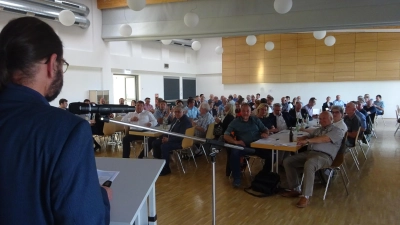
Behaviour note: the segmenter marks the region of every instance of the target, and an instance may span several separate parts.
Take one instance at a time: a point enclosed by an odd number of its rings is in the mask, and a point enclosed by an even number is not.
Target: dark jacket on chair
[[[179,119],[174,118],[171,123],[171,126],[169,131],[172,132],[176,133],[185,134],[186,130],[187,129],[192,127],[191,121],[189,119],[186,115],[184,115]],[[174,142],[181,143],[183,139],[183,138],[175,136],[169,135],[168,142]],[[165,135],[163,136],[168,136],[166,135]]]

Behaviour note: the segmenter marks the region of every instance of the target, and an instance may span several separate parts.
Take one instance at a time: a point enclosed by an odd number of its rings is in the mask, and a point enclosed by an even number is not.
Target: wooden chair
[[[194,141],[195,140],[187,138],[183,138],[182,143],[182,149],[179,149],[172,151],[176,153],[176,155],[184,173],[185,173],[185,170],[181,159],[182,151],[188,150],[190,152],[195,164],[195,165],[197,169],[197,165],[192,148]],[[195,130],[195,129],[193,126],[192,128],[188,128],[185,133],[186,136],[194,136]]]
[[[113,146],[113,148],[116,144],[115,139],[115,135],[116,127],[114,123],[104,123],[103,132],[104,133],[103,138],[104,141],[103,142],[105,149],[108,144],[109,144]]]
[[[215,137],[213,133],[214,133],[214,129],[215,123],[211,123],[211,125],[210,123],[207,129],[206,135],[206,139],[214,139]],[[205,143],[202,143],[200,146],[200,147],[202,150],[204,155],[205,155],[207,162],[208,163],[209,163],[207,153],[206,155],[206,151],[204,147]]]

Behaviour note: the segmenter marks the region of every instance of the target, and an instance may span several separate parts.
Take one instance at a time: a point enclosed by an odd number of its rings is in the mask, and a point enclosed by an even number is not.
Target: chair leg
[[[332,170],[330,171],[327,183],[325,190],[324,197],[323,195],[323,200],[325,200],[327,192],[331,178],[333,173],[334,169],[330,169]]]
[[[176,151],[176,152],[178,159],[178,160],[180,163],[182,169],[185,175],[185,170],[181,160],[180,154],[178,152],[179,150]]]
[[[348,182],[347,181],[347,186],[350,182],[350,181],[344,166],[342,163],[340,170],[341,169],[344,173]]]
[[[400,127],[400,124],[399,124],[394,134],[395,136]]]
[[[206,153],[205,149],[203,145],[201,145],[202,150],[205,157],[207,161],[208,164],[209,162],[208,157]]]
[[[342,180],[346,190],[347,195],[349,195],[348,189],[346,184],[345,181],[343,174],[343,172],[340,168],[339,166],[339,169],[341,173]]]
[[[251,178],[252,176],[251,167],[250,167],[248,159],[245,157],[243,158],[245,159],[249,172]]]
[[[359,170],[358,161],[352,149],[351,148],[349,149],[351,156],[352,154],[352,157],[358,170]]]
[[[194,154],[191,148],[189,148],[189,152],[190,151],[196,167],[197,169],[197,164],[195,159]]]
[[[365,158],[366,161],[367,159],[366,152],[364,152],[364,150],[361,144],[361,141],[358,142],[358,143],[361,150]]]

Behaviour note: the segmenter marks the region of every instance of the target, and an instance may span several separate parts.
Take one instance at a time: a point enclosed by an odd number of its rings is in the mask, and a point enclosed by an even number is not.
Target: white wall
[[[400,85],[400,81],[392,81],[338,82],[333,82],[325,83],[321,82],[313,83],[289,83],[285,84],[275,83],[244,84],[226,85],[222,85],[222,74],[214,74],[212,75],[197,75],[197,92],[205,94],[207,96],[212,93],[212,94],[220,96],[220,95],[239,94],[244,97],[248,94],[253,94],[260,93],[261,97],[265,97],[269,94],[275,98],[274,102],[280,102],[280,98],[287,95],[292,97],[300,95],[303,103],[307,103],[309,98],[313,97],[317,97],[317,107],[320,109],[327,96],[331,96],[333,102],[336,95],[340,94],[342,100],[346,102],[356,100],[358,95],[363,95],[367,93],[374,97],[378,94],[380,94],[385,103],[385,118],[395,118],[394,110],[396,109],[396,105],[400,105],[400,93],[399,89]]]

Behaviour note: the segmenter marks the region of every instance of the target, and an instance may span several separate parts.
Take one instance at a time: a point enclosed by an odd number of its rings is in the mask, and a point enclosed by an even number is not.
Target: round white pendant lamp
[[[246,43],[251,46],[255,45],[257,41],[257,40],[256,36],[252,35],[250,35],[246,37]]]
[[[69,10],[62,10],[59,15],[59,19],[60,23],[64,25],[65,26],[70,26],[74,24],[75,22],[75,16],[73,12]]]
[[[265,49],[268,51],[272,51],[274,48],[274,43],[272,42],[267,42],[265,45]]]
[[[335,44],[336,40],[334,36],[329,36],[325,38],[324,42],[326,46],[333,46]]]
[[[314,31],[313,34],[314,38],[318,39],[316,40],[321,40],[321,39],[325,38],[327,32],[325,31]]]
[[[199,22],[199,18],[197,14],[192,12],[188,12],[190,13],[186,13],[186,15],[184,17],[184,21],[185,25],[191,28],[196,27]]]
[[[201,49],[201,43],[198,41],[194,41],[191,46],[194,51],[197,51]]]
[[[146,0],[127,0],[128,7],[133,10],[136,11],[141,11],[146,5]]]
[[[172,42],[172,40],[161,40],[161,42],[165,45],[170,45]]]
[[[219,55],[223,54],[224,49],[220,46],[217,46],[215,50],[216,54],[220,54]]]
[[[274,9],[280,14],[284,14],[290,11],[292,7],[293,3],[292,0],[275,0],[274,3]]]
[[[120,26],[119,31],[121,35],[121,36],[126,37],[127,37],[131,36],[132,32],[132,27],[128,24],[124,24]]]

